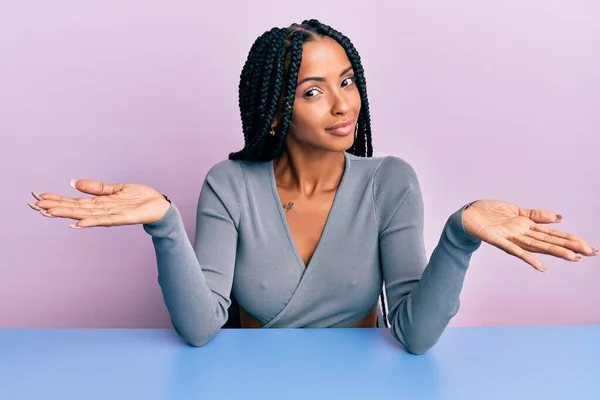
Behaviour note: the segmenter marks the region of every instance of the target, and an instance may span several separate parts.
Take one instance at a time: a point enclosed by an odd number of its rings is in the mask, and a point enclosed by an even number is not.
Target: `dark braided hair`
[[[361,108],[358,120],[355,140],[348,152],[360,157],[371,157],[373,152],[369,106],[366,90],[366,82],[359,54],[349,39],[339,32],[315,19],[310,19],[298,24],[293,24],[287,28],[274,28],[260,35],[252,46],[245,64],[242,70],[239,85],[239,105],[245,144],[242,150],[230,154],[228,159],[248,161],[271,161],[280,155],[283,150],[292,115],[299,70],[302,57],[303,43],[313,40],[317,37],[328,37],[334,40],[344,48],[354,70],[355,80],[361,99]],[[279,113],[281,117],[276,136],[269,134],[275,117]]]

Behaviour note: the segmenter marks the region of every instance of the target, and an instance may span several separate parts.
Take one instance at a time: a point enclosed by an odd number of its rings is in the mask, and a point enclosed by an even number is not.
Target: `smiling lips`
[[[352,119],[351,119],[325,129],[328,132],[338,136],[346,136],[353,132],[353,124],[354,120]]]

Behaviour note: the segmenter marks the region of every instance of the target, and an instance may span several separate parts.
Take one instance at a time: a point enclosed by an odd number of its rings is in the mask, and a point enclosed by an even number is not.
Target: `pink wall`
[[[466,201],[484,197],[508,200],[524,206],[553,209],[566,215],[562,228],[582,235],[594,245],[600,246],[600,52],[600,7],[597,2],[524,0],[441,2],[382,1],[369,8],[360,0],[307,1],[291,4],[261,0],[231,6],[227,1],[200,7],[201,2],[114,1],[81,2],[62,0],[51,1],[14,1],[0,12],[0,180],[3,186],[0,274],[0,327],[163,327],[170,326],[158,286],[151,240],[139,226],[77,231],[68,228],[68,220],[48,220],[26,207],[30,191],[54,191],[74,196],[68,185],[70,178],[92,178],[110,181],[133,181],[148,184],[170,195],[183,212],[191,238],[198,192],[207,169],[242,144],[237,103],[237,80],[249,48],[256,36],[269,28],[315,16],[348,34],[361,52],[367,75],[372,109],[375,155],[396,154],[412,163],[420,175],[426,203],[426,241],[431,252],[447,217]],[[541,256],[550,270],[545,275],[486,244],[474,255],[455,325],[600,323],[600,258],[586,259],[577,265]]]

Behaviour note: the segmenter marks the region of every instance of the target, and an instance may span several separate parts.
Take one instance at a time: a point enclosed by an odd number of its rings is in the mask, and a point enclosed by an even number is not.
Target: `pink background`
[[[600,3],[580,0],[547,1],[537,0],[429,2],[332,0],[295,3],[261,0],[244,3],[173,1],[24,1],[3,5],[0,15],[0,179],[3,188],[0,239],[0,327],[169,327],[169,321],[157,283],[154,254],[150,238],[139,226],[77,231],[69,229],[67,220],[45,218],[26,207],[30,191],[76,194],[67,184],[72,177],[145,183],[169,194],[183,212],[189,234],[193,239],[196,199],[207,169],[243,144],[236,98],[239,73],[253,40],[268,28],[316,17],[346,33],[361,52],[367,76],[373,122],[375,156],[393,154],[407,159],[419,173],[426,205],[426,242],[431,253],[447,217],[464,203],[479,198],[497,198],[521,205],[555,210],[566,215],[561,228],[584,236],[592,245],[600,246],[600,23]],[[579,265],[541,255],[550,272],[539,274],[520,261],[486,244],[474,255],[462,296],[462,307],[452,325],[600,324],[600,258],[584,259]]]

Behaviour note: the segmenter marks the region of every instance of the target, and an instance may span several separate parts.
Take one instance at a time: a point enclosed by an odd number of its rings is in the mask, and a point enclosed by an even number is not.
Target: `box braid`
[[[242,70],[239,85],[239,105],[244,137],[244,148],[229,155],[231,160],[256,161],[272,161],[283,151],[292,115],[298,75],[302,57],[303,43],[313,40],[317,37],[329,37],[337,41],[345,50],[355,72],[355,81],[361,97],[361,109],[357,123],[357,130],[354,142],[348,152],[360,157],[371,157],[373,152],[372,145],[370,116],[364,72],[359,54],[349,39],[339,32],[315,19],[310,19],[298,24],[293,24],[287,28],[274,28],[260,35],[252,46]],[[281,116],[276,135],[270,135],[273,121],[278,112]]]

